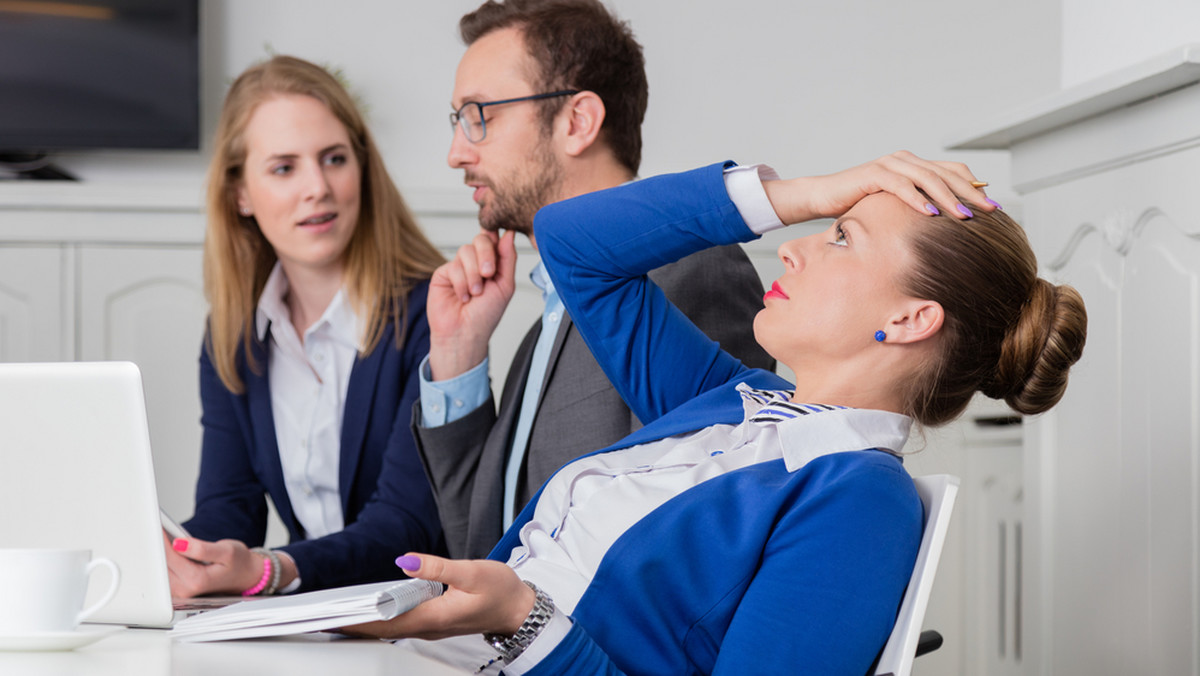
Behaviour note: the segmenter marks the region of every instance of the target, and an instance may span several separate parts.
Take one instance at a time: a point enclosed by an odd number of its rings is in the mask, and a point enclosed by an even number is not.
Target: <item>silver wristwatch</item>
[[[500,653],[500,658],[506,664],[510,663],[526,650],[553,616],[554,610],[553,602],[547,594],[526,579],[522,581],[536,593],[535,602],[531,611],[515,634],[508,636],[497,634],[485,634],[484,639],[496,650]]]

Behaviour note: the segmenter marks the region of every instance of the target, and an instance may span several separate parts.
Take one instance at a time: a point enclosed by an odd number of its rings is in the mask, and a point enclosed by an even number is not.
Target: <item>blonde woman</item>
[[[308,590],[397,577],[392,561],[398,551],[443,547],[438,515],[407,424],[417,393],[417,364],[428,350],[428,329],[424,311],[428,277],[443,259],[421,232],[389,177],[370,133],[348,92],[324,69],[295,57],[279,56],[245,71],[233,84],[224,102],[208,177],[208,223],[205,245],[205,286],[211,309],[200,361],[203,443],[194,517],[184,524],[191,536],[167,543],[171,589],[176,596],[222,593],[260,594]],[[291,543],[273,552],[259,548],[265,538],[268,495],[288,530]]]

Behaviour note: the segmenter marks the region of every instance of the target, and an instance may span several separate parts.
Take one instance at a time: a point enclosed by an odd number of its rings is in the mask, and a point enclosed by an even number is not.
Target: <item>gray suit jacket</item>
[[[503,477],[532,355],[540,330],[539,320],[521,343],[507,376],[498,413],[492,399],[459,420],[434,428],[421,427],[420,402],[416,404],[412,424],[422,462],[434,491],[450,555],[455,558],[484,558],[502,536]],[[553,345],[521,475],[517,511],[525,505],[546,479],[563,465],[584,454],[614,443],[641,426],[607,379],[569,318],[562,322]],[[775,361],[753,340],[753,318],[762,307],[763,286],[742,248],[731,245],[708,249],[651,272],[651,278],[684,313],[711,338],[749,367],[773,370]]]

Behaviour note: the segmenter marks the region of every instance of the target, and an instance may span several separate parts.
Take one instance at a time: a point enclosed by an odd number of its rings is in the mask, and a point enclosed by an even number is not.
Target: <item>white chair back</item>
[[[910,676],[924,617],[960,482],[957,476],[940,474],[913,478],[925,511],[925,520],[922,538],[913,572],[902,602],[894,628],[882,652],[875,671],[875,676]]]

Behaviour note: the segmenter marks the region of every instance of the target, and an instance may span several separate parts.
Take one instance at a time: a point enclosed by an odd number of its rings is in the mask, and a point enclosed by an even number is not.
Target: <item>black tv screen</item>
[[[197,148],[199,143],[199,71],[198,0],[133,0],[87,1],[0,0],[0,154],[93,148]]]

